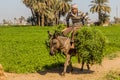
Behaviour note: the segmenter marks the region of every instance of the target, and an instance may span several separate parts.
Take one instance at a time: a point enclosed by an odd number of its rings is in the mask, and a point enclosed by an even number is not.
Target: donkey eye
[[[53,44],[57,44],[55,41]]]

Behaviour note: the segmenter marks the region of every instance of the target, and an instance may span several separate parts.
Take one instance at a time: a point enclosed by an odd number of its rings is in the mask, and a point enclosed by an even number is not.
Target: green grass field
[[[104,27],[98,27],[98,29],[100,29],[104,34],[107,38],[107,43],[106,54],[109,54],[115,52],[120,51],[120,25],[112,25],[114,26]]]
[[[52,31],[56,28],[52,27],[0,27],[0,64],[2,64],[4,68],[5,71],[10,72],[24,73],[31,72],[35,72],[40,70],[44,70],[45,68],[49,68],[55,66],[57,66],[58,63],[64,62],[64,58],[63,57],[59,55],[52,57],[49,55],[49,51],[47,49],[45,45],[45,40],[48,38],[47,33],[48,30]],[[92,28],[97,28],[101,30],[106,36],[108,40],[106,52],[105,52],[107,55],[113,53],[117,51],[120,51],[120,33],[120,29],[119,24],[118,26],[100,27],[94,27]]]

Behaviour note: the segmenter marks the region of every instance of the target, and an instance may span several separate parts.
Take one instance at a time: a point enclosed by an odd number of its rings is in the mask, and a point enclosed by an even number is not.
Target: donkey
[[[55,54],[58,49],[59,51],[63,52],[66,57],[66,60],[64,64],[64,69],[62,73],[63,77],[65,75],[66,71],[68,65],[70,65],[71,71],[73,70],[71,61],[71,57],[74,50],[75,49],[71,49],[70,38],[62,36],[57,35],[59,34],[54,33],[53,35],[48,31],[49,36],[50,40],[50,54],[51,56]]]

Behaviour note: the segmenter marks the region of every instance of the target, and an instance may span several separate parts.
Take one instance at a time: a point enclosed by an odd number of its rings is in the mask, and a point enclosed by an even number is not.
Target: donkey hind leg
[[[80,63],[80,58],[78,54],[78,63]]]
[[[87,65],[87,69],[90,70],[90,67],[88,62]]]
[[[84,64],[84,60],[82,60],[82,65],[80,70],[83,71]]]
[[[62,72],[62,76],[65,76],[66,71],[68,64],[69,66],[70,59],[70,55],[68,55],[70,54],[66,55],[66,60],[64,64],[64,71]]]

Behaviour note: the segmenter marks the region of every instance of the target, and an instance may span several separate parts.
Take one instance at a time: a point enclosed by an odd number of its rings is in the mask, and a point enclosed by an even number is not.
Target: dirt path
[[[36,73],[28,74],[19,74],[9,73],[5,73],[7,78],[7,80],[94,80],[98,79],[98,78],[103,76],[108,72],[111,70],[120,70],[120,56],[116,58],[115,58],[112,60],[104,59],[101,66],[99,65],[95,65],[91,67],[91,69],[92,71],[83,70],[85,71],[83,72],[81,72],[80,69],[80,64],[76,64],[72,65],[74,66],[74,69],[72,73],[66,73],[66,76],[64,77],[63,78],[60,74],[62,69],[55,69],[48,71]]]

